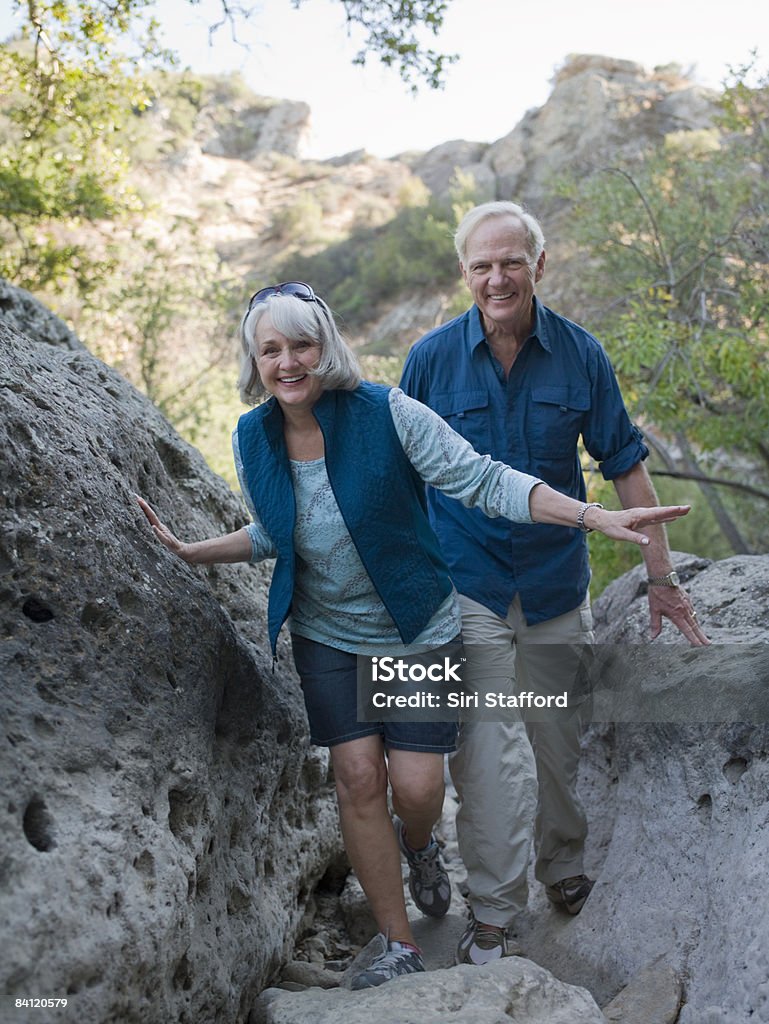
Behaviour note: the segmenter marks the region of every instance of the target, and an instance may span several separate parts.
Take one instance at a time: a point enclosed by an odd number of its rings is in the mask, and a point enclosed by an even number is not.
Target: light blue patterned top
[[[355,653],[399,655],[406,650],[359,557],[332,492],[323,458],[307,462],[291,460],[290,464],[296,504],[294,543],[296,558],[295,586],[289,627],[292,632],[341,650]],[[479,453],[430,409],[393,387],[389,395],[390,411],[404,452],[422,480],[469,507],[479,507],[486,515],[531,523],[528,502],[530,490],[540,481]],[[416,646],[433,647],[449,642],[461,629],[455,591],[444,602],[409,650]],[[252,543],[252,562],[276,556],[276,548],[258,518],[246,486],[236,429],[232,436],[236,471],[253,522],[246,527]]]

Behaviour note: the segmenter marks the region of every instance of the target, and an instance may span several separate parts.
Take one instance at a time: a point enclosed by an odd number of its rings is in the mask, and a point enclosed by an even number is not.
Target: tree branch
[[[673,269],[665,249],[657,221],[650,204],[640,187],[631,174],[619,167],[605,167],[601,169],[606,173],[614,173],[624,178],[629,184],[638,197],[645,211],[653,232],[655,243],[661,262],[667,273],[669,288],[673,289]]]
[[[649,471],[652,476],[668,477],[678,479],[690,480],[700,483],[727,487],[744,492],[763,499],[769,502],[769,492],[753,486],[739,482],[686,471],[664,470],[658,470],[650,469]]]

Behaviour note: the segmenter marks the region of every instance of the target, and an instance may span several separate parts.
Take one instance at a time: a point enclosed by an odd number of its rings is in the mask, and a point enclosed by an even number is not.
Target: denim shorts
[[[294,662],[301,682],[310,728],[311,743],[328,747],[370,735],[381,735],[386,748],[443,754],[455,751],[458,722],[358,722],[357,656],[331,647],[293,633],[292,640]]]

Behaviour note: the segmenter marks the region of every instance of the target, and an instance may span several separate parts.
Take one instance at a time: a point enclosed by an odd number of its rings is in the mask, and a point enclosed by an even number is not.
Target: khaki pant
[[[587,703],[575,708],[573,700],[566,710],[521,712],[522,720],[505,722],[470,720],[461,724],[457,751],[449,757],[449,769],[460,800],[457,822],[459,850],[467,871],[470,903],[477,920],[504,927],[526,906],[528,894],[526,879],[533,831],[536,853],[535,876],[546,885],[583,872],[583,850],[587,829],[586,817],[576,791],[581,732]],[[535,626],[527,626],[517,596],[503,619],[475,601],[460,595],[463,637],[466,645],[465,685],[469,689],[509,693],[527,691],[543,696],[567,693],[577,701],[587,647],[593,640],[589,599],[573,611]]]

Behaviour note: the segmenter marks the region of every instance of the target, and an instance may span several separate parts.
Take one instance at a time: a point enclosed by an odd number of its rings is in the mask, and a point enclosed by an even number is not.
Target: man
[[[612,480],[623,508],[659,504],[644,462],[649,452],[627,414],[612,367],[601,345],[585,330],[540,304],[534,290],[545,271],[544,235],[537,221],[514,202],[489,202],[470,210],[457,229],[455,241],[461,271],[475,304],[466,313],[427,334],[410,350],[400,387],[435,410],[481,452],[542,479],[585,504],[572,532],[489,519],[429,491],[429,512],[460,596],[471,689],[528,691],[541,696],[576,693],[584,649],[593,639],[588,593],[589,573],[585,515],[590,513],[577,449],[579,437],[606,479]],[[467,868],[471,919],[457,949],[457,962],[483,963],[508,953],[506,929],[527,901],[527,875],[532,819],[536,854],[535,873],[553,904],[572,914],[579,913],[594,883],[584,874],[583,854],[587,825],[576,787],[582,720],[573,707],[565,712],[523,714],[525,723],[465,721],[450,768],[460,801],[457,824],[460,853]],[[693,645],[708,644],[687,594],[678,585],[663,525],[646,529],[651,543],[642,550],[648,574],[652,638],[661,632],[662,617],[668,617]]]

